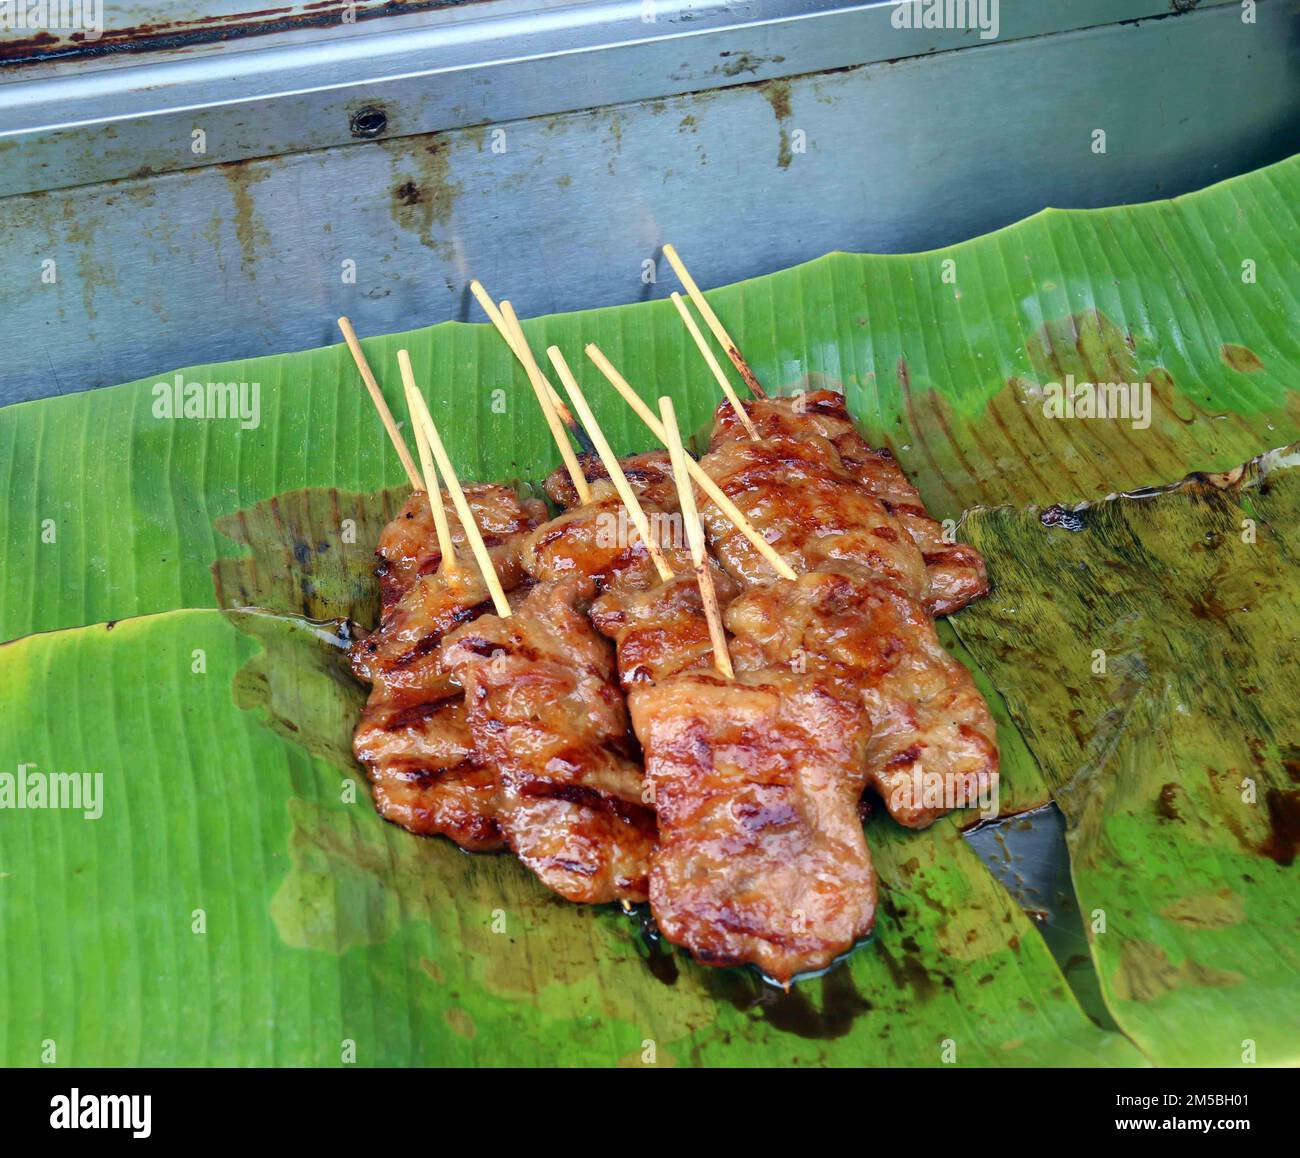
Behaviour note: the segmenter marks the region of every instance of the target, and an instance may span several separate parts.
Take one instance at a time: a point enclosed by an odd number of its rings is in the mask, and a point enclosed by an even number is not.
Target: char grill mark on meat
[[[700,463],[796,571],[809,570],[827,561],[850,560],[861,562],[877,574],[920,596],[928,589],[929,580],[921,553],[880,501],[849,475],[833,445],[820,435],[775,435],[760,440],[725,440]],[[773,571],[740,531],[731,524],[711,502],[701,508],[711,544],[721,563],[740,583],[749,586],[770,581]]]
[[[409,496],[396,517],[383,529],[377,549],[382,605],[385,611],[396,603],[417,578],[435,573],[442,562],[431,508],[426,495],[417,491]],[[509,590],[521,581],[518,548],[520,536],[547,518],[545,504],[536,499],[521,499],[513,489],[493,482],[465,485],[464,490],[504,588]],[[452,505],[447,501],[446,508],[453,542],[458,548],[466,545],[464,530]]]
[[[378,629],[354,643],[349,659],[356,678],[374,685],[354,735],[354,754],[366,768],[376,809],[387,819],[419,835],[445,835],[467,850],[484,851],[504,846],[496,819],[494,773],[479,757],[470,734],[461,692],[437,661],[444,633],[492,609],[485,587],[469,559],[452,575],[436,572],[440,561],[430,508],[424,494],[413,495],[381,537],[378,569],[385,587],[385,611]],[[478,522],[489,530],[492,554],[505,588],[512,589],[525,577],[519,562],[523,535],[546,516],[543,503],[519,499],[512,490],[490,484],[465,488]],[[458,521],[452,534],[458,543],[464,536]]]
[[[609,643],[593,630],[585,612],[596,587],[588,576],[538,582],[505,620],[489,614],[451,633],[444,644],[443,661],[465,689],[468,722],[476,746],[496,772],[497,819],[509,847],[546,885],[570,901],[585,903],[646,899],[647,874],[655,838],[654,814],[643,802],[643,775],[633,756],[625,704],[614,677],[614,659]]]
[[[672,675],[697,668],[708,668],[712,661],[712,645],[697,583],[692,571],[675,567],[678,577],[666,584],[639,591],[614,591],[603,596],[592,605],[591,620],[598,630],[616,642],[618,675],[625,692],[643,683],[658,682]],[[729,576],[709,560],[720,606],[725,606],[736,593],[736,586]]]
[[[954,807],[974,807],[994,788],[999,770],[994,721],[968,670],[945,651],[924,608],[894,584],[880,579],[856,563],[837,562],[800,576],[796,583],[753,587],[732,602],[725,615],[727,626],[738,638],[732,654],[737,666],[797,664],[822,674],[842,689],[856,686],[872,727],[865,753],[866,774],[896,822],[910,828],[923,828]]]
[[[497,773],[502,828],[507,843],[547,886],[574,901],[643,900],[655,836],[653,811],[642,802],[643,783],[609,644],[592,626],[585,613],[595,592],[634,592],[658,581],[649,553],[635,535],[620,499],[608,478],[597,477],[589,459],[593,499],[534,529],[521,544],[521,567],[536,585],[508,622],[488,615],[450,637],[440,660],[467,689],[469,716],[478,746]],[[634,456],[633,487],[668,504],[661,483],[666,454]],[[660,539],[669,524],[653,520],[668,513],[645,498],[644,506]],[[671,566],[687,566],[689,554],[664,542]],[[547,486],[563,494],[556,475]]]
[[[779,981],[826,966],[870,932],[875,906],[875,878],[858,815],[869,726],[854,687],[846,692],[821,677],[762,665],[727,682],[710,671],[711,653],[699,592],[693,577],[683,577],[644,592],[605,594],[592,608],[593,623],[617,641],[621,672],[658,816],[659,837],[650,878],[650,902],[661,932],[705,964],[754,965]]]
[[[771,583],[760,557],[710,503],[701,510],[721,564],[748,589],[726,610],[726,625],[742,641],[732,658],[739,664],[802,662],[841,681],[856,682],[873,727],[867,755],[868,776],[895,820],[909,827],[922,828],[958,804],[972,805],[978,792],[991,790],[999,771],[994,724],[967,670],[943,651],[922,601],[929,582],[915,545],[867,488],[851,476],[831,441],[821,434],[774,433],[759,441],[725,438],[701,461],[704,468],[802,575],[796,584]]]
[[[668,453],[664,450],[652,450],[620,458],[619,462],[630,485],[642,503],[663,510],[675,510],[677,506],[677,495]],[[579,506],[578,496],[566,469],[561,467],[548,476],[543,485],[544,490],[553,501],[566,510]],[[579,459],[585,478],[592,484],[609,480],[609,473],[596,454],[584,454]]]
[[[466,719],[463,699],[458,693],[440,701],[424,699],[411,703],[401,695],[388,700],[379,688],[367,704],[354,738],[354,754],[367,768],[376,809],[385,818],[418,835],[444,835],[470,851],[487,851],[504,847],[496,818],[494,773],[477,758]]]
[[[651,905],[662,933],[707,964],[751,964],[781,982],[828,965],[870,932],[875,906],[875,878],[857,810],[868,727],[859,703],[838,697],[820,683],[784,670],[741,671],[733,682],[706,674],[684,674],[635,688],[629,698],[636,731],[647,754],[647,771],[659,817],[660,841],[651,878]]]
[[[470,560],[451,575],[436,573],[419,576],[385,612],[378,629],[354,643],[350,654],[352,670],[358,679],[376,686],[383,685],[385,692],[424,693],[435,697],[445,694],[450,685],[446,674],[438,661],[438,647],[445,633],[491,608],[491,599]]]
[[[879,500],[921,551],[928,574],[928,589],[923,596],[928,611],[937,617],[951,614],[988,592],[988,583],[984,562],[978,551],[968,545],[945,542],[942,526],[927,513],[919,494],[888,449],[873,449],[855,429],[841,394],[825,389],[791,397],[756,400],[746,403],[746,410],[761,436],[815,434],[833,443],[847,472]],[[729,406],[718,410],[710,448],[715,449],[725,442],[748,437]]]

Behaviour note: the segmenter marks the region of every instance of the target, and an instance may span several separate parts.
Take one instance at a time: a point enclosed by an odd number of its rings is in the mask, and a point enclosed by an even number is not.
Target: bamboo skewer
[[[671,398],[663,395],[659,400],[660,414],[667,436],[668,448],[690,551],[711,640],[715,667],[726,680],[735,678],[707,554],[703,531],[694,499],[693,486],[686,467],[687,456],[684,449]]]
[[[470,282],[470,290],[508,347],[520,363],[526,367],[524,359],[520,352],[520,345],[526,343],[522,329],[517,322],[513,328],[508,325],[501,310],[476,278]],[[594,451],[594,447],[584,431],[543,373],[543,381],[561,420],[583,447],[584,453]],[[503,306],[510,303],[503,301]]]
[[[503,618],[510,618],[511,610],[492,561],[449,457],[423,397],[416,386],[407,350],[399,350],[398,357],[404,383],[412,401],[415,421],[420,424],[459,517],[466,539],[477,562],[498,615]]]
[[[419,491],[424,489],[424,484],[379,386],[372,372],[349,319],[345,315],[336,320],[357,368],[393,444],[413,489]]]
[[[756,440],[760,437],[743,404],[730,383],[690,312],[680,294],[674,290],[670,296],[681,318],[727,399],[733,408],[739,420],[752,439]]]
[[[663,252],[691,299],[755,398],[767,397],[756,376],[741,354],[735,341],[730,337],[671,244],[664,244]]]
[[[549,380],[533,355],[534,362],[538,367],[539,374],[558,416],[563,424],[583,445],[585,450],[594,450],[594,445],[590,445],[582,427]],[[521,364],[526,367],[525,357],[519,352],[527,345],[527,340],[509,299],[502,299],[502,324],[511,334],[513,341],[512,348]]]
[[[793,580],[797,577],[795,572],[761,535],[748,519],[695,460],[687,455],[686,467],[692,478],[708,497],[737,528],[782,578]],[[668,434],[661,421],[612,365],[595,344],[587,344],[586,351],[589,357],[663,445],[667,446]]]
[[[547,352],[553,366],[584,426],[592,437],[596,450],[646,547],[662,582],[669,582],[675,576],[653,534],[644,511],[607,439],[596,421],[588,403],[558,347],[551,345]]]
[[[541,372],[526,342],[517,351],[527,373],[535,394],[582,505],[591,501],[591,492],[584,474],[565,433],[555,408],[552,403]],[[501,312],[508,329],[516,328],[518,323],[509,302],[502,300]]]
[[[457,562],[449,524],[443,502],[436,469],[426,433],[420,418],[422,401],[414,384],[414,378],[407,351],[401,350],[398,356],[405,391],[409,417],[415,437],[424,480],[423,490],[428,499],[434,520],[437,539],[441,555],[439,570],[445,569],[450,576],[456,570]]]

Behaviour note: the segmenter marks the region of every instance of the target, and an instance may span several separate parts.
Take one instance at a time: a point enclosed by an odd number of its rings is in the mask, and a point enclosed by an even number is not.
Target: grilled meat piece
[[[991,791],[998,774],[994,723],[967,670],[943,651],[922,601],[929,582],[914,544],[863,485],[852,479],[831,442],[819,434],[775,434],[762,440],[724,440],[701,461],[705,469],[797,570],[806,573],[797,584],[768,583],[761,557],[711,503],[701,509],[721,565],[750,590],[732,603],[725,616],[729,629],[760,650],[762,663],[811,662],[810,670],[857,681],[874,732],[867,763],[868,776],[896,820],[910,827],[923,827],[958,804],[972,804],[975,791]],[[838,600],[845,609],[834,631],[825,626]]]
[[[866,772],[894,820],[909,828],[922,828],[953,808],[974,807],[992,791],[999,771],[995,724],[967,669],[944,650],[923,607],[892,583],[882,581],[857,564],[836,562],[800,576],[795,583],[762,585],[747,591],[730,604],[723,619],[736,637],[731,653],[738,668],[777,664],[824,676],[845,696],[855,685],[871,722],[871,736],[865,750]]]
[[[833,443],[850,475],[865,485],[909,535],[922,554],[930,578],[925,598],[927,610],[936,617],[951,614],[988,592],[988,582],[983,559],[973,547],[945,541],[943,527],[928,514],[915,487],[908,480],[890,450],[872,448],[857,431],[847,411],[843,395],[829,390],[817,390],[790,397],[752,400],[744,405],[760,436],[816,434]],[[710,449],[717,449],[724,442],[749,437],[729,406],[722,406],[716,415]]]
[[[419,835],[446,835],[464,848],[480,851],[502,847],[504,843],[495,819],[494,772],[476,751],[467,725],[462,693],[439,664],[439,648],[446,632],[493,608],[480,576],[463,565],[452,574],[440,573],[420,576],[389,611],[379,629],[353,643],[350,655],[354,675],[374,685],[353,737],[354,756],[366,768],[376,809],[383,817]]]
[[[657,584],[659,579],[648,552],[617,493],[609,480],[598,480],[592,484],[590,503],[567,510],[523,538],[521,562],[529,577],[539,581],[584,576],[592,578],[599,590],[633,590]],[[682,539],[678,517],[670,510],[642,501],[652,534],[675,571],[689,565],[689,550],[673,541]]]
[[[709,667],[712,661],[712,645],[695,574],[683,567],[678,569],[678,577],[668,583],[645,590],[611,592],[596,600],[591,609],[591,620],[598,630],[616,642],[619,679],[626,692],[643,683],[660,681],[669,676],[689,670]],[[738,590],[733,580],[710,559],[720,606],[725,606]]]
[[[676,510],[677,496],[670,459],[666,450],[659,449],[626,456],[618,460],[634,492],[641,501],[662,510]],[[566,510],[579,506],[576,491],[566,469],[560,466],[544,481],[543,488],[551,499]],[[584,454],[578,458],[585,478],[592,484],[609,480],[609,472],[596,454]]]
[[[417,693],[422,691],[435,698],[449,693],[452,685],[438,661],[438,649],[444,634],[492,608],[491,599],[472,559],[465,558],[453,573],[439,572],[420,576],[411,584],[396,603],[389,607],[377,629],[353,643],[350,653],[351,668],[358,679],[392,692]],[[506,548],[514,558],[519,558],[519,536]],[[511,584],[502,583],[508,590],[517,584],[520,572],[516,569]]]
[[[365,707],[354,737],[354,753],[367,768],[376,809],[383,817],[418,835],[446,835],[461,847],[475,852],[502,848],[504,844],[496,819],[494,771],[479,760],[467,722],[463,698],[457,689],[444,700],[424,695],[386,695],[381,683],[376,687]]]
[[[650,902],[661,932],[703,962],[716,965],[754,964],[777,981],[824,967],[869,932],[874,914],[875,880],[858,813],[869,725],[855,684],[764,665],[760,647],[747,648],[756,663],[727,682],[710,672],[711,646],[697,583],[690,572],[650,590],[606,593],[592,606],[592,623],[617,642],[620,672],[658,817],[659,837],[650,878]],[[735,585],[719,570],[718,579],[728,596]]]
[[[396,603],[418,577],[435,573],[442,562],[431,508],[426,495],[417,491],[409,497],[398,514],[383,530],[377,549],[382,605],[385,611]],[[520,534],[540,524],[547,516],[545,504],[537,499],[521,499],[513,489],[494,483],[477,483],[463,487],[467,500],[505,588],[509,590],[521,581],[517,545]],[[463,529],[451,502],[444,499],[453,542],[458,548],[466,543]]]
[[[461,565],[453,573],[437,572],[441,559],[427,497],[416,493],[383,532],[378,553],[385,612],[379,628],[354,642],[349,658],[357,679],[374,685],[353,738],[354,755],[366,767],[376,808],[383,817],[419,835],[445,834],[462,847],[478,852],[504,845],[496,820],[494,772],[477,753],[469,731],[462,694],[437,661],[444,634],[491,609],[489,595],[466,549]],[[491,532],[488,543],[504,587],[512,589],[525,577],[519,561],[523,534],[545,517],[545,505],[535,500],[522,501],[509,489],[489,484],[466,488],[481,526]],[[463,529],[449,509],[454,541],[463,542]]]
[[[465,690],[468,722],[478,749],[497,771],[497,821],[510,848],[550,888],[573,902],[639,901],[647,897],[647,873],[655,837],[654,813],[642,802],[643,781],[630,741],[625,702],[615,680],[613,648],[592,627],[585,613],[596,588],[590,577],[578,576],[535,585],[507,620],[488,614],[447,636],[442,661]]]
[[[832,443],[816,434],[724,441],[700,461],[706,471],[796,571],[810,570],[829,560],[855,561],[922,598],[930,581],[920,551],[878,499],[848,473]],[[725,569],[746,587],[770,580],[773,571],[742,533],[709,501],[700,506],[712,548]]]
[[[869,729],[859,701],[840,697],[817,680],[783,669],[738,672],[733,682],[705,672],[681,674],[636,686],[628,696],[634,727],[645,753],[647,777],[658,813],[659,837],[650,884],[650,901],[663,936],[710,965],[753,964],[778,982],[828,965],[871,931],[876,895],[875,877],[857,808],[863,785],[864,752]]]

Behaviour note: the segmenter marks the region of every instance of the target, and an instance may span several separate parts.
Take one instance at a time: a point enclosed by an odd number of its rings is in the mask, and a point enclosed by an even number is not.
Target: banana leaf
[[[710,299],[760,377],[774,391],[823,384],[842,388],[869,438],[893,448],[938,517],[955,517],[974,504],[1066,503],[1179,479],[1191,469],[1222,470],[1300,437],[1300,337],[1295,286],[1300,285],[1299,157],[1172,201],[1092,211],[1047,211],[997,233],[919,256],[835,255],[710,293]],[[10,500],[0,511],[0,549],[7,564],[0,592],[0,639],[160,611],[217,605],[207,567],[218,554],[239,554],[213,528],[217,519],[289,491],[318,486],[368,494],[403,478],[344,347],[188,368],[118,387],[0,409],[0,476]],[[537,478],[559,462],[525,379],[491,326],[449,323],[363,343],[396,413],[404,413],[394,355],[405,346],[458,467],[467,478]],[[647,447],[647,432],[583,357],[583,345],[594,340],[647,398],[670,389],[691,428],[705,423],[718,393],[670,302],[661,300],[524,322],[535,350],[558,343],[592,399],[597,416],[619,452]],[[1063,421],[1044,415],[1043,390],[1071,375],[1078,382],[1151,382],[1150,426],[1139,431],[1119,421]],[[178,375],[187,383],[258,384],[258,424],[169,417],[165,400]]]
[[[378,819],[349,755],[350,730],[361,699],[328,629],[285,617],[193,609],[29,637],[0,649],[0,681],[7,690],[0,768],[26,762],[38,773],[103,773],[102,816],[86,820],[83,810],[9,811],[0,825],[0,931],[7,949],[0,972],[0,1062],[35,1066],[53,1046],[58,1064],[246,1065],[543,1064],[553,1065],[802,1064],[1012,1065],[1141,1063],[1137,1049],[1084,1017],[1031,921],[984,870],[950,822],[919,840],[878,819],[870,832],[886,894],[878,935],[839,968],[784,995],[747,973],[702,969],[647,938],[637,916],[561,903],[508,856],[466,855],[444,841],[416,839]]]
[[[1290,791],[1276,776],[1287,718],[1270,699],[1234,709],[1227,661],[1202,666],[1197,723],[1161,716],[1170,693],[1135,695],[1144,728],[1112,725],[1102,684],[1066,710],[1050,677],[1097,631],[1141,674],[1152,640],[1187,660],[1193,640],[1173,644],[1175,602],[1149,595],[1125,619],[1101,620],[1078,580],[1037,633],[1006,610],[1049,575],[1048,547],[1026,502],[1071,504],[1233,466],[1300,436],[1296,286],[1300,158],[1175,201],[1089,212],[1046,212],[1001,232],[927,255],[837,255],[709,294],[768,388],[841,387],[869,438],[895,450],[932,508],[993,557],[996,600],[958,615],[944,639],[974,670],[998,717],[1008,812],[1056,799],[1069,817],[1075,888],[1085,915],[1101,909],[1111,932],[1091,936],[1104,998],[1125,1038],[1088,1019],[1030,919],[973,855],[952,819],[916,835],[874,816],[868,832],[884,886],[877,936],[840,968],[781,995],[744,973],[706,970],[671,952],[625,914],[558,903],[506,857],[474,857],[398,832],[375,817],[347,743],[362,693],[341,669],[332,618],[374,619],[376,594],[368,572],[376,533],[400,497],[401,472],[342,347],[169,372],[134,384],[0,409],[1,546],[0,647],[0,769],[104,773],[104,818],[68,811],[0,810],[0,1061],[32,1065],[51,1041],[61,1062],[342,1064],[450,1063],[1043,1065],[1243,1060],[1244,1039],[1267,1061],[1295,1059],[1293,1023],[1258,1024],[1266,998],[1296,1005],[1293,956],[1266,967],[1246,954],[1292,934],[1296,913],[1277,859],[1241,850],[1253,873],[1222,851],[1224,819],[1202,834],[1190,804],[1178,829],[1127,816],[1129,793],[1194,777],[1173,755],[1211,756],[1235,776],[1247,748],[1269,765],[1259,791]],[[407,347],[463,477],[536,480],[557,462],[522,375],[488,327],[449,323],[365,343],[397,412],[396,349]],[[669,389],[689,425],[706,423],[716,392],[668,302],[528,320],[530,341],[564,348],[617,451],[645,448],[649,438],[581,356],[594,339],[647,397]],[[1150,381],[1150,424],[1057,419],[1043,410],[1052,383]],[[247,383],[259,405],[246,421],[169,413],[175,382]],[[1132,549],[1129,578],[1153,581],[1187,543],[1153,533]],[[1283,662],[1284,600],[1272,609],[1259,675]],[[1236,622],[1209,615],[1194,643],[1227,655]],[[1277,534],[1269,583],[1284,591],[1296,546]],[[1223,738],[1212,724],[1229,718],[1254,724],[1261,749]],[[1254,849],[1290,831],[1284,803],[1278,830],[1241,829]],[[1199,886],[1173,896],[1176,873]]]
[[[1071,871],[1108,1008],[1118,1024],[1154,1062],[1172,1064],[1300,1064],[1300,898],[1295,875],[1300,843],[1300,717],[1294,675],[1300,668],[1300,590],[1295,581],[1300,549],[1300,473],[1293,467],[1266,474],[1261,488],[1239,491],[1196,480],[1156,497],[1108,501],[1075,513],[1067,525],[1036,510],[978,512],[964,529],[990,562],[994,593],[959,617],[957,630],[978,663],[999,688],[1067,819]]]

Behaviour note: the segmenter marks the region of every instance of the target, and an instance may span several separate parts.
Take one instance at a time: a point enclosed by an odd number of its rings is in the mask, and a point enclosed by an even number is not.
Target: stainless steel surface
[[[476,274],[526,315],[624,302],[666,293],[673,278],[647,284],[642,273],[664,240],[674,239],[706,287],[782,268],[833,250],[920,251],[999,227],[1049,204],[1086,206],[1172,195],[1281,158],[1299,148],[1300,0],[1261,0],[1257,25],[1243,25],[1235,4],[1152,21],[1083,30],[565,114],[297,153],[0,200],[0,330],[7,355],[0,365],[0,403],[89,388],[194,364],[335,342],[334,317],[346,311],[364,334],[473,315],[464,286]],[[473,68],[458,81],[465,102],[495,86]],[[1109,134],[1106,155],[1091,151],[1092,132],[1100,126]],[[587,99],[588,86],[569,77],[573,101]]]
[[[838,0],[639,0],[494,0],[347,24],[335,24],[145,54],[116,53],[38,69],[10,69],[11,84],[0,84],[0,195],[144,175],[353,142],[358,109],[380,110],[385,138],[496,123],[994,43],[1001,43],[1123,20],[1170,15],[1168,0],[1080,0],[1067,4],[1004,0],[988,10],[988,28],[897,28],[894,3],[846,4]],[[203,152],[193,149],[196,129],[203,133]],[[1200,0],[1203,7],[1228,4],[1231,0]]]

